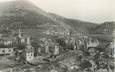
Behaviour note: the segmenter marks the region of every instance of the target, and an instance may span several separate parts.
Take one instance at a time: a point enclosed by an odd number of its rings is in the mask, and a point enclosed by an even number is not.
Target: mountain
[[[21,28],[23,32],[29,35],[31,35],[37,37],[44,37],[43,32],[48,30],[50,29],[55,31],[62,32],[66,30],[75,31],[76,35],[77,33],[90,34],[91,34],[95,32],[95,33],[99,34],[102,30],[101,30],[104,25],[105,24],[99,25],[95,23],[92,23],[79,20],[71,19],[67,18],[51,13],[46,12],[40,8],[36,6],[30,2],[25,0],[15,0],[17,1],[13,1],[2,3],[0,5],[0,22],[1,28],[6,27],[8,27],[8,29],[11,29],[16,31],[17,29]],[[108,27],[107,25],[106,29],[110,29],[112,27]],[[106,34],[108,34],[107,32]]]
[[[11,27],[15,27],[16,25],[21,26],[21,25],[24,26],[35,26],[49,23],[50,24],[56,24],[54,21],[49,18],[47,13],[39,8],[35,6],[29,2],[22,0],[24,1],[18,0],[16,1],[8,2],[0,5],[0,24],[4,24],[7,25]]]
[[[25,0],[15,0],[17,1],[13,1],[2,3],[0,5],[0,23],[1,27],[8,27],[10,29],[17,29],[21,28],[25,30],[23,30],[26,34],[26,31],[30,31],[31,29],[29,28],[33,28],[33,30],[35,34],[40,33],[49,29],[54,29],[58,31],[59,29],[59,31],[63,31],[69,28],[66,24],[65,26],[62,22],[57,21],[50,16],[49,13],[48,13],[44,11],[38,7],[34,5],[30,2]],[[34,28],[38,28],[37,30]]]

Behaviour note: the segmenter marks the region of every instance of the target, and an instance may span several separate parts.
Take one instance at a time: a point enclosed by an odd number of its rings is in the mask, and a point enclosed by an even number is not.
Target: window
[[[11,50],[10,48],[9,52],[13,51]]]
[[[5,52],[5,50],[2,50],[2,52]]]
[[[33,56],[33,54],[30,55]]]

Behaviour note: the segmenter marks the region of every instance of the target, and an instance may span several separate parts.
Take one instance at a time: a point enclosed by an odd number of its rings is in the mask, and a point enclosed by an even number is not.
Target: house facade
[[[14,43],[14,39],[12,38],[5,37],[7,38],[3,37],[3,39],[1,36],[0,43],[0,55],[11,55],[14,51],[15,47],[16,48],[14,44],[13,46]]]

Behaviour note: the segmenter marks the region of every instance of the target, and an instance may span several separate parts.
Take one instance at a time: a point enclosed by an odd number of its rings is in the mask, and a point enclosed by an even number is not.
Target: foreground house
[[[0,42],[0,55],[11,55],[14,51],[16,47],[15,46],[15,39],[11,37],[7,38],[9,37],[1,37]]]

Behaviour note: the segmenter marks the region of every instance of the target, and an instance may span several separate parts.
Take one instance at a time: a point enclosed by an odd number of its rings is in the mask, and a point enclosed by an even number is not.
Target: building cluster
[[[25,53],[25,59],[28,61],[33,60],[34,56],[34,48],[32,47],[30,37],[27,36],[23,36],[20,30],[19,29],[18,35],[14,36],[5,36],[2,34],[1,33],[0,42],[0,56],[6,56],[17,55],[15,54],[18,50],[19,53],[21,51]],[[22,51],[23,50],[25,51]]]
[[[93,60],[94,57],[99,54],[100,55],[104,55],[104,53],[108,54],[109,57],[112,57],[113,55],[113,53],[115,46],[114,47],[115,43],[114,42],[108,43],[100,42],[97,38],[85,36],[74,37],[73,35],[73,37],[69,35],[65,36],[60,36],[56,39],[50,38],[44,37],[46,38],[42,38],[38,41],[40,41],[39,45],[36,49],[33,45],[32,47],[32,42],[31,37],[23,35],[19,29],[18,35],[14,36],[8,36],[10,37],[4,36],[2,33],[0,36],[0,56],[8,56],[15,55],[17,60],[21,57],[21,54],[24,54],[25,61],[30,63],[32,64],[36,64],[34,63],[38,64],[36,62],[42,61],[42,59],[47,59],[49,60],[56,59],[57,55],[58,57],[65,52],[70,51],[76,51],[79,55],[81,59],[81,61],[87,57],[91,59],[91,61],[95,62],[94,61],[96,60]],[[61,43],[65,44],[64,48],[60,43]],[[57,39],[60,39],[60,42],[57,41]],[[79,54],[82,53],[81,55]],[[97,57],[100,58],[102,57]],[[34,62],[35,60],[35,63]]]
[[[42,38],[40,39],[42,43],[40,44],[42,48],[39,48],[39,53],[43,53],[41,52],[48,54],[54,55],[58,55],[60,52],[60,48],[59,44],[55,42],[50,39],[44,38]]]
[[[19,29],[18,35],[14,36],[4,36],[2,33],[0,36],[1,36],[0,39],[0,56],[7,56],[16,55],[17,58],[16,59],[20,58],[20,54],[18,54],[23,52],[24,54],[24,58],[25,56],[26,61],[31,62],[35,59],[37,59],[35,58],[38,56],[45,55],[43,54],[51,55],[55,56],[60,54],[61,49],[58,43],[52,41],[51,39],[43,38],[40,39],[41,43],[41,45],[40,43],[41,47],[38,47],[37,50],[37,56],[36,56],[35,55],[35,48],[32,46],[31,41],[31,37],[23,35]]]
[[[47,35],[60,36],[58,35],[63,36],[70,35],[70,32],[68,30],[60,31],[50,30],[46,30],[48,31],[42,32]]]

